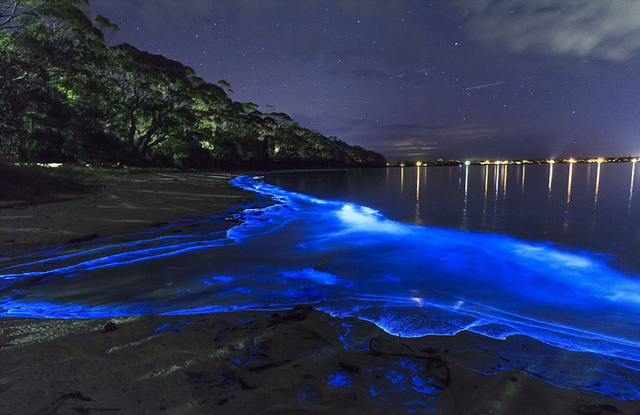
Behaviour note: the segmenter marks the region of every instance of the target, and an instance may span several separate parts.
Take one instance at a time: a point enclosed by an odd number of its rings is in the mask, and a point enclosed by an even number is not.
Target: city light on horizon
[[[386,163],[388,167],[397,167],[414,166],[418,167],[425,166],[450,166],[457,165],[461,166],[486,165],[515,165],[538,164],[568,164],[591,163],[623,163],[628,162],[637,163],[640,157],[635,157],[626,156],[622,157],[608,157],[586,158],[574,158],[576,157],[562,158],[534,159],[513,159],[495,160],[467,159],[463,161],[459,160],[445,160],[441,159],[433,160],[403,161],[391,161]]]

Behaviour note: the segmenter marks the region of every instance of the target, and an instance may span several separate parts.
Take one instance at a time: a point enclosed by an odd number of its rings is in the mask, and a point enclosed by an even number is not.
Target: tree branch
[[[18,6],[18,0],[15,0],[12,7],[11,11],[8,15],[8,16],[4,21],[0,22],[0,28],[2,28],[10,23],[16,16],[16,14]]]

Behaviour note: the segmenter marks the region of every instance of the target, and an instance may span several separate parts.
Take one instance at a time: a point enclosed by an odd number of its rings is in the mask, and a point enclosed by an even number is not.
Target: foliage
[[[301,127],[285,113],[261,113],[256,104],[234,102],[228,97],[232,87],[223,79],[212,85],[197,76],[192,69],[165,57],[144,52],[127,43],[109,47],[104,34],[116,32],[119,28],[103,16],[89,17],[87,0],[0,0],[0,158],[15,161],[56,162],[60,161],[111,162],[144,165],[150,164],[202,168],[243,168],[361,166],[383,165],[386,160],[380,155]]]

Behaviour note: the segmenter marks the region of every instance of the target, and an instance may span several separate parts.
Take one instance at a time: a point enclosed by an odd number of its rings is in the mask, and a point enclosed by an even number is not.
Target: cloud
[[[345,132],[344,136],[350,142],[364,145],[368,148],[379,152],[392,159],[431,157],[443,153],[456,153],[457,151],[448,151],[452,149],[459,149],[471,146],[481,146],[484,140],[491,139],[502,130],[481,125],[436,125],[410,124],[393,124],[381,125],[373,123],[361,123],[349,133]],[[364,131],[370,133],[365,136]],[[357,141],[363,139],[362,143]]]
[[[420,157],[424,157],[441,148],[437,142],[427,141],[424,139],[415,138],[411,139],[408,139],[397,142],[384,143],[375,147],[374,149],[392,158],[397,159]]]
[[[460,149],[481,147],[486,144],[486,140],[495,140],[507,131],[503,128],[495,128],[480,124],[453,125],[451,124],[429,125],[421,123],[384,123],[368,118],[357,118],[341,115],[334,115],[325,112],[310,116],[299,113],[292,113],[293,118],[299,121],[301,125],[313,129],[317,129],[327,135],[335,135],[340,139],[352,144],[361,146],[381,153],[391,159],[400,159],[425,157],[458,154]]]
[[[513,52],[532,50],[543,53],[582,57],[593,56],[614,61],[625,61],[640,55],[640,1],[635,0],[457,0],[465,21],[465,25],[471,39],[486,44],[501,47]]]
[[[471,140],[487,138],[499,131],[497,128],[491,128],[481,125],[448,125],[434,126],[418,124],[393,124],[377,127],[376,130],[383,135],[395,136],[399,138],[415,138],[437,142],[444,142],[450,140]]]

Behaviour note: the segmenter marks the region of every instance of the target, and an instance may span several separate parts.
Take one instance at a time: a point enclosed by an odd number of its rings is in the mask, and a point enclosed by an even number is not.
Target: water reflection
[[[564,217],[563,224],[562,228],[563,232],[567,232],[569,229],[569,208],[571,201],[571,196],[573,177],[573,162],[570,162],[569,167],[568,179],[567,192],[566,206],[564,212]]]
[[[486,165],[483,167],[484,171],[484,198],[483,202],[482,219],[482,227],[486,227],[487,211],[486,213],[487,207],[488,192],[489,174],[489,167],[490,166]]]
[[[554,163],[550,163],[549,166],[549,174],[548,187],[549,195],[552,189],[553,173]]]
[[[600,184],[601,170],[601,164],[602,164],[600,160],[598,160],[596,178],[595,196],[594,199],[594,209],[598,208],[597,207],[598,201],[599,188]]]
[[[506,198],[507,190],[507,183],[508,169],[506,165],[504,166],[503,167],[504,172],[503,183],[503,202]]]
[[[493,204],[492,225],[492,229],[496,228],[498,216],[498,199],[500,183],[500,172],[501,174],[500,166],[496,165],[495,170],[495,196]]]
[[[573,176],[573,163],[570,163],[569,166],[569,177],[568,181],[567,200],[567,205],[571,204],[570,203],[571,197],[571,192]]]
[[[419,165],[416,170],[416,197],[415,218],[415,223],[421,226],[422,222],[420,211],[420,174],[421,168]]]
[[[465,198],[465,208],[466,210],[466,206],[468,194],[468,186],[469,170],[469,166],[465,166],[465,192],[464,190]]]
[[[631,211],[633,195],[634,182],[635,176],[636,160],[633,160],[632,165],[631,182],[629,195],[628,212],[631,213]]]
[[[386,171],[386,180],[387,188],[391,187],[390,186],[390,168],[387,168]]]
[[[499,167],[497,164],[495,167],[495,195],[494,204],[498,203],[497,202],[499,191],[499,182],[500,172]]]
[[[488,165],[483,167],[484,171],[484,185],[485,185],[484,190],[484,194],[485,204],[486,202],[488,191],[488,185],[489,173],[489,169]]]
[[[467,230],[468,226],[468,192],[469,172],[469,168],[468,164],[465,168],[464,191],[464,202],[462,222],[462,228]]]

